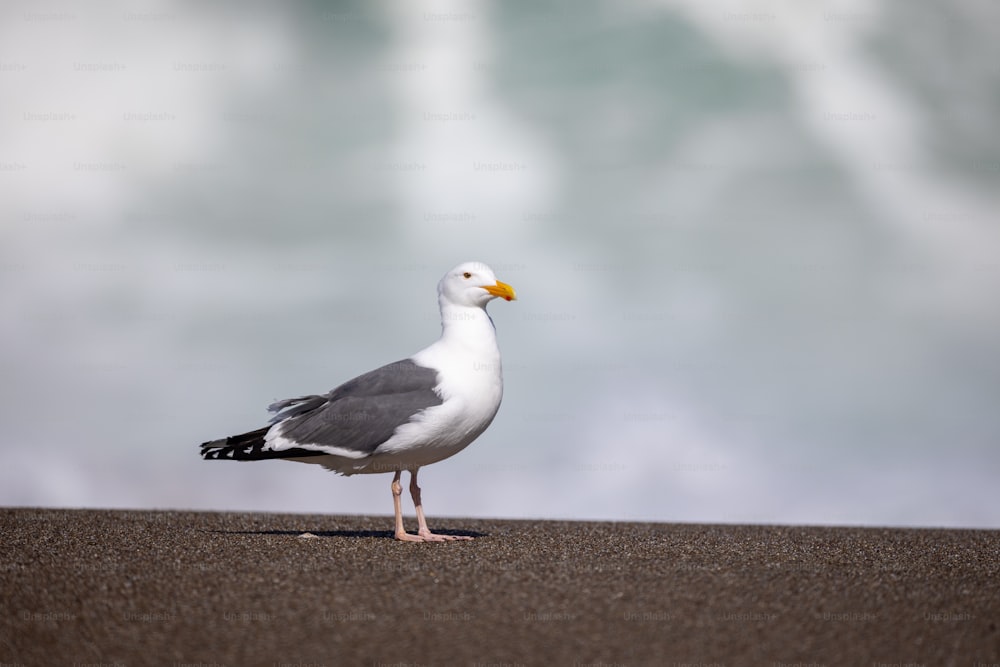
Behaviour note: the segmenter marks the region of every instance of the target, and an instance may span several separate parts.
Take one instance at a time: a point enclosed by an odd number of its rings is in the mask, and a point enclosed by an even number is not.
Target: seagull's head
[[[509,301],[516,299],[515,291],[511,286],[498,280],[490,267],[480,262],[465,262],[450,270],[441,280],[438,285],[439,298],[456,305],[474,307],[483,307],[493,299],[499,297]]]

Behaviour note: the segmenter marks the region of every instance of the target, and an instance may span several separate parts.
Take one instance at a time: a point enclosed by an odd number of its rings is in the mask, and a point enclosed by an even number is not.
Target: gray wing
[[[438,374],[436,370],[418,365],[408,358],[381,367],[352,379],[323,396],[307,396],[275,402],[267,409],[277,413],[271,423],[282,423],[282,436],[298,444],[329,445],[370,454],[391,437],[397,427],[408,422],[416,413],[444,402],[434,389],[438,383]]]

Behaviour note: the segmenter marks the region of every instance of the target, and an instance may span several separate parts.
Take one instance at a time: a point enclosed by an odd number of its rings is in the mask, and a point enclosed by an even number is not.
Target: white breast
[[[476,309],[483,317],[462,321],[462,327],[450,327],[437,342],[411,357],[414,362],[439,371],[439,384],[437,389],[443,400],[443,404],[426,409],[412,422],[398,428],[392,438],[378,448],[376,455],[379,469],[390,462],[397,465],[418,466],[427,465],[451,456],[466,447],[489,426],[499,409],[503,390],[501,362],[492,324],[482,309]]]

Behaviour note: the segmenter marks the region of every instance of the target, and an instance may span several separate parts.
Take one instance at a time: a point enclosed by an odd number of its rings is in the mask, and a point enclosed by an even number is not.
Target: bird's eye
[[[464,272],[463,275],[464,278],[467,279],[471,278],[472,274],[469,272]]]

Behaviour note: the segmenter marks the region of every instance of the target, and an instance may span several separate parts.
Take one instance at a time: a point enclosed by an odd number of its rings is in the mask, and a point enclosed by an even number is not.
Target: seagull
[[[480,262],[465,262],[446,273],[437,286],[442,328],[440,339],[412,356],[357,376],[325,394],[301,396],[272,403],[267,410],[274,413],[268,426],[200,445],[203,459],[249,461],[279,459],[318,464],[341,475],[394,473],[391,485],[395,517],[395,538],[402,541],[431,542],[472,539],[468,536],[433,533],[427,525],[416,476],[420,468],[453,456],[474,441],[492,423],[501,403],[503,387],[501,361],[494,324],[485,309],[494,298],[517,299],[513,287],[497,279],[491,268]],[[404,470],[410,473],[409,489],[416,513],[419,531],[414,535],[403,528],[401,475]]]

